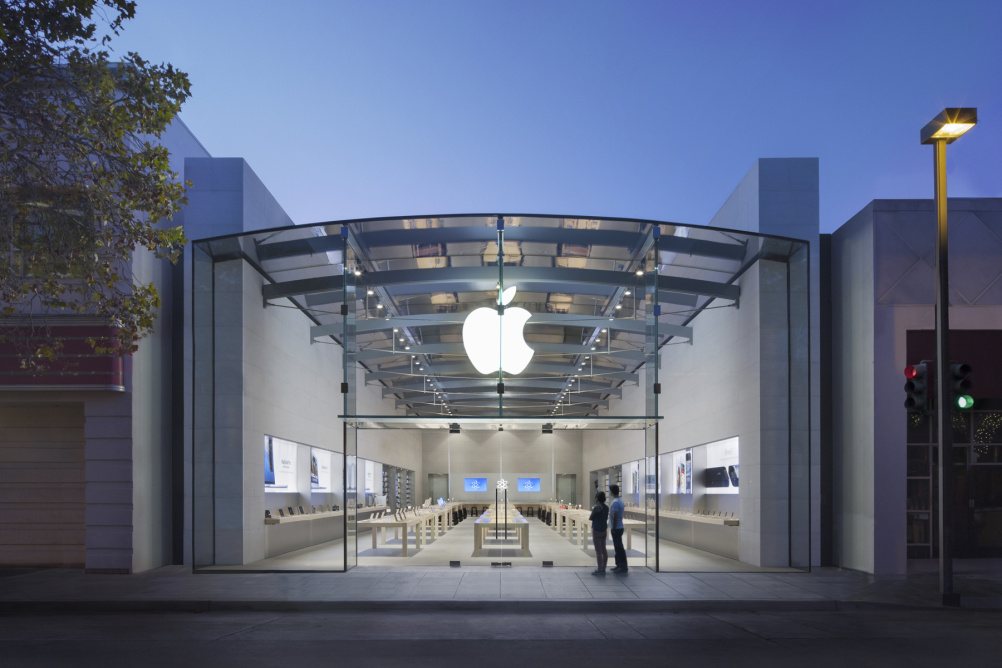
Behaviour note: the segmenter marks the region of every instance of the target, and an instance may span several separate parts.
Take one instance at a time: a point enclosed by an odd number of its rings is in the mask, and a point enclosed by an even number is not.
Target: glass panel
[[[1002,445],[989,445],[979,444],[972,447],[973,451],[974,463],[979,464],[1002,464]]]
[[[931,511],[931,482],[929,478],[921,479],[907,479],[907,502],[906,506],[909,511]]]
[[[336,557],[299,560],[315,568],[350,568],[356,563],[359,428],[508,430],[644,429],[642,480],[648,544],[646,562],[655,569],[666,545],[667,512],[684,513],[720,530],[697,548],[755,565],[807,567],[810,553],[810,498],[807,251],[805,244],[736,232],[625,220],[506,216],[501,239],[494,215],[417,219],[392,219],[255,232],[198,245],[204,256],[194,271],[207,286],[194,302],[208,330],[196,333],[196,393],[208,407],[196,411],[195,487],[198,564],[269,570],[286,536],[261,523],[282,508],[308,527],[314,508],[339,507]],[[522,307],[531,314],[523,331],[533,356],[519,373],[503,369],[508,349],[491,345],[499,363],[483,372],[472,365],[463,335],[471,312],[496,310],[500,288],[517,288],[507,313]],[[688,489],[675,508],[662,488],[676,471],[670,453],[689,450],[682,468]],[[564,473],[550,464],[551,493],[557,496],[557,477],[568,479],[562,495],[590,502],[575,481],[574,463]],[[388,465],[384,470],[404,475],[402,506],[425,499],[410,471]],[[745,384],[736,401],[718,406],[716,383]],[[282,492],[267,476],[282,465],[293,482]],[[771,490],[754,497],[738,493],[741,467],[755,490]],[[322,493],[322,480],[326,452],[331,452],[331,490]],[[285,448],[290,463],[275,464],[276,447]],[[738,310],[739,294],[748,294],[747,308]],[[748,527],[740,527],[741,510],[749,514]],[[271,438],[271,460],[260,451]],[[502,339],[500,320],[489,334]],[[661,434],[658,419],[672,425]],[[295,522],[276,522],[283,532]]]
[[[364,470],[360,472],[358,468],[357,445],[357,430],[344,424],[344,437],[345,493],[344,564],[345,571],[357,566],[357,510],[358,502],[357,481],[360,473],[364,476]]]
[[[916,444],[929,443],[933,442],[933,436],[931,426],[931,421],[929,417],[920,413],[907,413],[907,442]]]
[[[969,411],[962,411],[954,410],[952,414],[953,434],[952,438],[954,444],[966,444],[971,443],[971,420],[972,416]]]
[[[931,475],[930,452],[930,448],[927,444],[920,446],[907,446],[907,477],[928,477]]]
[[[1002,443],[1002,412],[998,411],[991,412],[974,412],[974,431],[973,442],[983,444],[995,444]]]
[[[655,425],[645,430],[645,480],[646,536],[645,551],[647,568],[657,571],[659,566],[659,518],[660,496],[658,492],[659,478],[659,471],[656,465],[658,448],[658,435],[659,425]]]
[[[367,319],[369,314],[369,290],[362,294],[356,287],[366,268],[355,253],[348,226],[341,226],[338,231],[342,244],[342,258],[343,304],[341,308],[343,331],[342,385],[340,389],[343,396],[343,416],[356,415],[357,383],[357,312],[355,306],[358,297],[362,298],[364,313]],[[343,422],[343,446],[345,491],[344,542],[344,555],[343,560],[345,571],[357,565],[357,485],[358,473],[357,429]],[[376,311],[381,311],[379,297],[374,295]]]

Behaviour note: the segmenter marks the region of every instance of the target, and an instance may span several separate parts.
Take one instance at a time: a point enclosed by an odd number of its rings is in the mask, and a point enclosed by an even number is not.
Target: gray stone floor
[[[880,577],[825,567],[805,573],[656,573],[636,567],[627,575],[593,576],[590,567],[496,569],[488,567],[358,567],[346,573],[192,573],[189,567],[176,566],[130,575],[94,575],[75,570],[0,571],[0,611],[25,610],[221,610],[230,609],[333,610],[349,608],[416,609],[429,606],[503,610],[507,609],[604,610],[614,603],[619,610],[732,610],[795,609],[832,610],[865,605],[940,606],[934,562],[913,562],[912,572],[906,577]],[[1002,607],[1002,560],[957,561],[957,588],[966,607]]]
[[[513,567],[540,566],[543,561],[550,561],[556,566],[594,567],[595,557],[588,535],[585,541],[588,549],[582,549],[579,538],[558,534],[556,530],[535,518],[529,518],[530,555],[522,556],[513,537],[508,542],[488,540],[486,554],[473,558],[473,522],[469,520],[461,522],[430,542],[423,541],[419,549],[414,532],[408,534],[408,557],[401,556],[402,537],[394,537],[391,532],[385,542],[379,537],[377,546],[373,549],[370,530],[358,536],[358,564],[364,566],[448,566],[451,561],[460,561],[463,566],[490,566],[493,561],[510,562]],[[759,567],[701,550],[662,540],[660,546],[661,570],[692,572],[788,572],[794,569]],[[253,571],[260,570],[343,570],[344,540],[335,540],[244,565],[216,567],[217,570]],[[627,556],[630,567],[645,567],[645,535],[635,530]],[[610,537],[607,545],[611,555],[613,549]]]

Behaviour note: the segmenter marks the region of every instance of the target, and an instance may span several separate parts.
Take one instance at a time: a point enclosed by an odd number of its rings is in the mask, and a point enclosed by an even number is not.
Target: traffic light
[[[924,362],[907,366],[904,371],[906,379],[904,387],[907,396],[904,404],[909,413],[924,413],[930,406],[929,398],[928,365]]]
[[[971,384],[969,377],[971,370],[970,365],[963,363],[960,364],[950,363],[952,397],[956,408],[961,409],[969,409],[973,406],[974,400],[970,394]]]

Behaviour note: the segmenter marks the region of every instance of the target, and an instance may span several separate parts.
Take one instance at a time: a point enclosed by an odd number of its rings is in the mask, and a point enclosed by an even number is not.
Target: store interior
[[[586,471],[587,478],[576,470],[587,460],[584,433],[527,437],[526,431],[449,433],[440,431],[423,433],[422,461],[429,468],[421,471],[361,457],[348,459],[341,453],[269,436],[264,438],[264,478],[261,492],[265,509],[266,558],[241,564],[215,566],[209,570],[302,571],[343,570],[348,542],[344,535],[346,503],[354,496],[357,533],[353,538],[358,566],[479,566],[530,567],[592,566],[596,562],[589,523],[554,519],[553,510],[587,514],[600,490],[611,503],[613,485],[618,486],[624,504],[630,568],[646,567],[648,545],[658,541],[658,568],[662,571],[747,572],[792,570],[785,567],[758,566],[740,561],[738,551],[740,518],[739,439],[733,438],[658,455],[656,476],[646,457]],[[493,506],[511,508],[511,524],[525,521],[530,547],[524,551],[511,528],[502,523],[488,528],[480,551],[473,549],[477,518]],[[378,522],[403,513],[417,519],[438,513],[436,531],[416,524],[386,531]],[[613,432],[617,438],[639,445],[641,432]],[[440,472],[434,461],[444,448],[446,466]],[[648,532],[649,522],[658,521],[658,537]],[[607,538],[607,549],[613,554],[611,534]],[[647,504],[657,505],[657,520]]]

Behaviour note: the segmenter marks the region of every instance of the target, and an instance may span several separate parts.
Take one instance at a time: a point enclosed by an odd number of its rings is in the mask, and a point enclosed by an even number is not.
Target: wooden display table
[[[474,544],[473,557],[480,557],[485,539],[491,531],[497,531],[515,530],[518,535],[521,556],[526,557],[531,556],[529,550],[529,524],[510,503],[507,508],[503,507],[498,508],[492,504],[481,516],[474,521]]]
[[[409,516],[402,520],[395,519],[392,515],[376,519],[357,521],[358,528],[372,528],[372,546],[375,550],[378,545],[378,536],[381,529],[383,538],[381,542],[386,543],[386,533],[388,529],[394,529],[394,538],[399,538],[401,528],[403,532],[401,551],[401,556],[407,557],[408,553],[408,534],[413,528],[415,535],[415,549],[420,549],[425,526],[429,523],[429,516]]]

